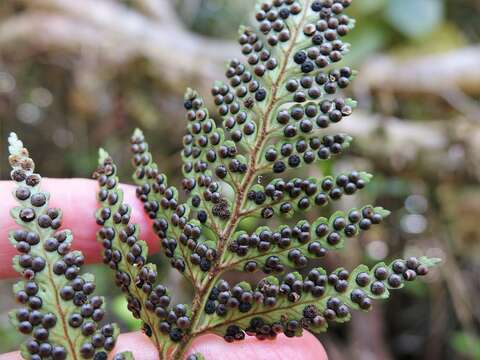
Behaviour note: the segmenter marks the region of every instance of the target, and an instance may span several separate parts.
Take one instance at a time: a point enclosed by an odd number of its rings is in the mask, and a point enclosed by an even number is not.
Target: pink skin
[[[83,251],[88,263],[96,263],[100,261],[101,248],[96,241],[96,232],[99,226],[95,224],[94,211],[97,207],[96,193],[97,185],[95,181],[80,179],[43,179],[41,188],[51,193],[50,206],[55,207],[61,207],[63,211],[63,226],[72,230],[74,234],[74,248]],[[261,342],[249,336],[245,341],[228,344],[220,337],[213,335],[206,335],[195,339],[189,352],[202,352],[207,360],[241,360],[245,359],[260,360],[328,360],[325,350],[315,337],[306,331],[301,338],[290,339],[280,335],[275,341],[265,341]],[[18,227],[11,218],[9,212],[16,204],[11,193],[15,183],[8,181],[0,181],[0,244],[0,278],[13,278],[17,276],[11,266],[11,260],[16,251],[8,242],[8,232]],[[116,348],[113,353],[128,350],[133,352],[136,359],[147,360],[157,360],[158,356],[154,347],[148,338],[140,332],[120,335]],[[134,186],[121,185],[125,192],[125,201],[132,205],[132,221],[140,225],[142,229],[141,238],[147,241],[151,252],[159,251],[159,243],[151,229],[151,221],[143,215],[142,204],[136,199]],[[0,360],[22,360],[18,352],[14,352],[0,355]]]
[[[95,211],[98,207],[96,196],[99,187],[95,181],[82,179],[43,179],[41,186],[43,190],[51,194],[49,203],[51,207],[57,207],[62,209],[62,223],[63,227],[71,229],[74,235],[73,249],[81,250],[89,263],[97,263],[101,261],[101,246],[96,240],[96,232],[99,228],[95,220]],[[132,221],[140,225],[141,229],[141,238],[147,241],[151,252],[158,252],[160,248],[160,242],[156,239],[151,227],[151,220],[144,216],[143,205],[135,196],[135,188],[130,185],[122,185],[125,195],[125,202],[132,205]],[[9,232],[18,227],[9,214],[11,208],[18,205],[12,194],[15,184],[11,181],[0,181],[0,192],[1,196],[0,207],[0,241],[7,241]],[[0,278],[12,278],[17,276],[11,265],[11,257],[17,253],[14,247],[9,244],[0,248]]]

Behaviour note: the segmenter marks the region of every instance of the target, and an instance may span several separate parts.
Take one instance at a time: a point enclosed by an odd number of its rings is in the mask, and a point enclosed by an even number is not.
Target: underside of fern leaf
[[[70,250],[73,237],[69,230],[61,229],[61,209],[49,208],[49,194],[41,190],[41,177],[34,172],[34,163],[20,140],[12,133],[9,138],[10,163],[12,167],[11,178],[17,184],[13,194],[19,205],[11,210],[11,214],[20,228],[9,235],[10,241],[21,254],[14,257],[13,266],[23,279],[14,285],[15,298],[23,307],[10,312],[10,319],[19,332],[30,337],[21,347],[22,358],[31,360],[44,359],[84,359],[105,360],[115,344],[118,330],[115,324],[100,325],[105,314],[103,297],[94,295],[95,282],[92,274],[80,274],[80,269],[84,262],[84,257],[81,252]]]
[[[179,329],[177,316],[165,317],[166,309],[156,312],[154,275],[146,287],[139,273],[155,267],[145,264],[146,244],[139,241],[137,254],[131,255],[137,243],[138,228],[134,227],[124,235],[129,223],[129,206],[122,205],[112,160],[101,152],[99,178],[102,188],[99,197],[103,207],[99,213],[99,222],[103,227],[99,238],[106,239],[105,262],[115,269],[119,285],[123,287],[135,316],[141,317],[164,359],[181,359],[193,337],[209,332],[220,334],[228,341],[242,340],[246,334],[272,340],[276,335],[299,336],[304,328],[316,333],[326,330],[329,322],[344,322],[350,319],[350,310],[370,310],[373,299],[386,299],[390,290],[401,288],[405,282],[425,275],[439,260],[426,258],[397,260],[389,265],[382,263],[370,269],[362,265],[351,271],[339,269],[329,274],[322,268],[313,269],[305,277],[294,270],[308,267],[312,259],[322,258],[328,252],[342,249],[346,241],[382,222],[389,212],[381,207],[366,206],[327,214],[312,221],[307,219],[308,210],[330,209],[333,202],[362,190],[371,180],[371,174],[355,170],[333,176],[302,177],[299,170],[331,161],[351,146],[352,138],[346,134],[335,132],[335,124],[350,116],[356,104],[355,100],[342,98],[336,92],[347,87],[356,73],[349,68],[335,66],[350,49],[341,39],[353,29],[354,21],[344,14],[352,0],[271,0],[258,2],[256,16],[257,28],[240,28],[239,42],[246,61],[232,60],[226,69],[226,81],[213,84],[212,93],[220,123],[212,118],[202,98],[192,89],[187,90],[184,101],[188,125],[183,141],[182,161],[184,202],[153,159],[143,133],[136,129],[131,139],[137,196],[144,204],[145,213],[153,220],[153,227],[172,266],[184,275],[194,289],[194,299],[186,315],[189,325]],[[232,287],[220,278],[231,269],[247,273],[262,271],[268,276],[253,286],[246,280]],[[254,218],[259,227],[249,234],[240,225],[246,218]],[[165,352],[165,340],[169,351]]]
[[[144,332],[150,337],[159,350],[162,357],[166,358],[175,346],[184,337],[190,326],[189,310],[187,306],[180,304],[173,306],[168,289],[164,286],[156,283],[158,273],[155,265],[147,262],[148,251],[146,243],[139,239],[139,226],[130,222],[131,207],[123,202],[123,191],[118,185],[118,179],[116,175],[116,168],[108,154],[100,149],[99,166],[95,174],[100,186],[98,199],[103,207],[97,211],[97,223],[102,226],[97,235],[98,239],[103,245],[103,260],[115,273],[115,283],[126,295],[129,309],[134,317],[142,319]]]
[[[340,268],[329,274],[322,268],[313,269],[304,277],[297,272],[289,273],[280,279],[273,276],[262,279],[253,290],[248,283],[241,283],[231,287],[225,281],[221,281],[212,290],[207,305],[208,309],[215,309],[215,314],[203,325],[205,330],[211,331],[223,336],[228,341],[243,339],[245,332],[262,340],[273,339],[281,332],[290,337],[301,335],[303,328],[318,333],[327,329],[329,322],[347,322],[351,317],[351,310],[370,310],[372,306],[372,299],[386,299],[389,295],[389,290],[398,289],[404,286],[404,282],[414,280],[417,275],[426,275],[429,268],[437,263],[436,259],[420,258],[411,258],[406,261],[398,259],[389,265],[379,263],[371,269],[364,265],[360,265],[351,272]]]

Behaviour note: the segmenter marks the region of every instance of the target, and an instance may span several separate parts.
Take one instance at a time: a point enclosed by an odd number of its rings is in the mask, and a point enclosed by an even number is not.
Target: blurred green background
[[[348,93],[361,103],[355,115],[341,126],[355,137],[353,149],[329,168],[309,169],[310,174],[356,168],[372,172],[376,176],[366,192],[340,204],[343,209],[370,201],[394,211],[385,226],[349,243],[345,253],[330,256],[325,265],[331,267],[341,264],[350,269],[360,261],[371,263],[400,256],[424,254],[444,258],[444,266],[425,281],[409,286],[386,303],[378,304],[372,314],[355,314],[352,322],[320,336],[332,360],[417,359],[480,359],[480,241],[480,44],[480,2],[476,0],[356,0],[349,13],[357,19],[357,28],[350,36],[352,51],[346,61],[361,72]],[[180,178],[179,158],[184,121],[182,94],[187,86],[198,88],[205,96],[214,80],[223,78],[224,65],[229,58],[238,56],[235,41],[238,25],[252,22],[252,0],[3,0],[0,6],[0,177],[7,180],[8,175],[5,139],[9,131],[16,131],[30,148],[42,173],[49,177],[89,177],[96,164],[96,153],[99,146],[107,147],[118,161],[125,181],[131,178],[126,140],[134,127],[145,129],[157,161],[174,182]],[[11,281],[2,281],[0,310],[0,353],[15,349],[20,339],[7,324],[7,312],[13,305],[10,294]],[[108,296],[112,305],[111,317],[120,322],[124,330],[138,329],[139,324],[130,317],[118,292],[112,289]],[[165,268],[165,281],[185,291],[180,296],[187,297],[189,290],[177,274]],[[109,289],[110,274],[101,267],[90,266],[104,289]]]

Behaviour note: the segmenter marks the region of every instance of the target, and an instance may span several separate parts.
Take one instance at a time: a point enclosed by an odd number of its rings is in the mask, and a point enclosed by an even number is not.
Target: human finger
[[[41,185],[42,189],[50,193],[50,207],[61,208],[63,217],[62,228],[69,228],[73,232],[74,240],[72,245],[73,249],[81,250],[84,254],[88,263],[96,263],[101,261],[101,246],[96,240],[96,232],[98,228],[95,218],[95,212],[98,207],[96,195],[99,187],[95,181],[84,179],[52,179],[44,178]],[[19,227],[10,216],[10,209],[18,205],[12,194],[15,185],[14,181],[0,181],[0,194],[2,201],[0,201],[0,278],[9,278],[17,276],[11,265],[11,259],[17,253],[14,247],[8,243],[8,233]],[[141,228],[141,238],[147,242],[152,253],[158,251],[160,247],[160,242],[152,230],[152,222],[145,214],[143,210],[143,204],[136,198],[134,185],[121,185],[125,195],[125,201],[132,206],[132,223],[137,223]]]

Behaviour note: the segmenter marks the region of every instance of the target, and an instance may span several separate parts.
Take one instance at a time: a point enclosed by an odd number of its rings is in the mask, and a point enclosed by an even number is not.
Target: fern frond
[[[248,235],[244,230],[233,234],[233,240],[229,243],[227,256],[225,256],[222,269],[235,269],[247,272],[254,272],[261,269],[265,274],[276,273],[283,273],[287,267],[300,269],[308,266],[310,260],[324,257],[328,251],[342,249],[346,239],[357,236],[360,232],[369,230],[372,225],[380,224],[391,212],[379,207],[367,206],[361,209],[351,209],[348,214],[338,211],[331,215],[329,219],[321,217],[311,224],[305,220],[301,220],[295,226],[281,225],[275,232],[265,226],[259,227],[254,234]]]
[[[372,177],[369,173],[355,171],[348,174],[341,174],[335,177],[329,176],[319,179],[312,177],[307,179],[295,178],[288,180],[281,178],[277,178],[273,180],[266,186],[255,184],[248,190],[247,197],[242,215],[255,216],[263,218],[267,218],[272,217],[276,214],[288,217],[292,217],[295,213],[309,210],[314,206],[324,207],[333,201],[339,200],[345,195],[353,195],[359,190],[363,189],[370,181]]]
[[[315,207],[322,207],[364,188],[373,179],[369,173],[355,171],[318,178],[304,178],[301,174],[289,175],[311,165],[327,164],[350,147],[353,140],[348,134],[336,132],[335,125],[350,115],[357,104],[354,100],[342,97],[339,91],[346,88],[356,75],[354,70],[337,64],[349,50],[349,45],[341,40],[356,24],[344,12],[352,0],[258,0],[255,28],[242,27],[238,36],[244,60],[232,59],[227,66],[225,81],[216,82],[211,91],[217,113],[211,116],[204,101],[196,91],[188,89],[184,98],[187,124],[182,153],[182,187],[186,195],[186,203],[180,203],[177,189],[169,184],[153,160],[143,134],[137,129],[131,140],[138,198],[144,203],[145,212],[154,222],[154,229],[171,264],[193,284],[194,296],[190,313],[191,326],[185,329],[182,339],[167,358],[182,359],[189,344],[194,337],[209,331],[223,335],[227,341],[241,340],[248,334],[264,339],[283,333],[289,336],[299,335],[304,327],[316,332],[326,330],[328,322],[349,320],[351,309],[369,310],[372,299],[387,297],[390,289],[398,288],[418,275],[423,275],[438,261],[425,258],[396,261],[388,266],[382,263],[370,270],[362,264],[351,273],[341,268],[329,275],[321,268],[313,270],[304,278],[297,272],[280,277],[267,277],[254,289],[245,281],[232,288],[220,279],[226,271],[237,270],[249,273],[260,270],[267,274],[282,275],[290,268],[297,269],[307,267],[310,260],[323,257],[327,251],[342,249],[346,240],[382,222],[389,212],[381,207],[365,206],[322,216],[313,221],[301,220],[294,224],[288,222],[290,217],[309,218],[305,213]],[[243,232],[239,224],[248,217],[257,217],[263,223],[252,233]],[[273,218],[282,220],[274,231],[264,223]],[[138,298],[139,303],[149,304],[146,298]],[[262,178],[270,182],[263,186]]]
[[[123,191],[119,186],[118,178],[116,174],[116,167],[108,153],[101,149],[99,153],[99,166],[94,175],[100,186],[98,199],[102,207],[97,212],[97,222],[101,227],[97,234],[97,238],[103,245],[103,260],[115,273],[115,283],[126,295],[128,302],[128,308],[132,313],[134,317],[142,320],[144,333],[150,337],[159,350],[161,354],[167,354],[183,337],[190,324],[188,307],[182,304],[172,305],[169,290],[161,284],[156,284],[158,275],[156,265],[147,262],[148,250],[146,243],[139,239],[140,230],[138,225],[130,223],[131,207],[123,201],[124,197]]]
[[[255,336],[261,340],[275,338],[280,332],[289,337],[300,336],[304,328],[315,333],[325,331],[331,322],[345,322],[351,319],[351,310],[369,311],[372,306],[372,300],[389,298],[390,290],[401,289],[406,281],[412,281],[418,276],[426,276],[429,268],[436,265],[440,260],[425,258],[410,258],[406,260],[395,260],[389,265],[380,262],[371,269],[364,265],[360,265],[351,272],[340,268],[329,274],[322,268],[313,269],[304,278],[298,273],[289,273],[281,280],[271,276],[261,280],[253,290],[248,283],[241,283],[231,288],[225,281],[220,281],[212,291],[205,310],[210,315],[206,317],[201,331],[212,331],[223,336],[227,341],[242,340],[246,334]]]
[[[167,178],[164,174],[159,174],[157,165],[153,162],[152,157],[148,150],[148,146],[140,130],[136,130],[132,138],[132,150],[134,154],[133,162],[137,169],[134,175],[134,179],[138,186],[137,195],[144,204],[144,209],[154,221],[153,228],[161,241],[162,247],[167,257],[171,258],[171,265],[181,272],[195,286],[199,286],[205,277],[205,273],[210,269],[212,261],[216,260],[216,244],[209,239],[201,236],[203,226],[201,220],[189,219],[190,207],[186,204],[180,204],[178,200],[178,192],[176,188],[168,185]]]
[[[85,258],[80,251],[71,251],[73,236],[69,229],[61,229],[61,210],[49,207],[49,194],[41,190],[41,176],[34,172],[34,163],[16,134],[12,133],[9,138],[10,163],[12,167],[11,178],[16,184],[13,194],[19,205],[11,210],[11,214],[20,228],[10,233],[9,238],[11,242],[21,254],[13,258],[13,267],[24,278],[13,286],[16,299],[23,307],[10,313],[10,320],[20,333],[31,336],[21,347],[21,354],[24,359],[38,359],[42,358],[61,359],[107,359],[107,355],[114,347],[119,328],[113,324],[100,325],[105,315],[105,303],[103,297],[93,295],[95,288],[95,280],[92,274],[79,274]]]

